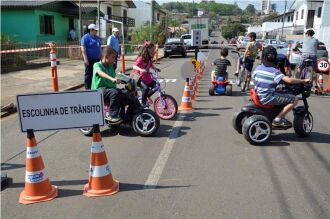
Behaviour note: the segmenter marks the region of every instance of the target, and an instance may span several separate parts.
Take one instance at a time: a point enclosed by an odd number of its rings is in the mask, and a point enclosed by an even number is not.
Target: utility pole
[[[282,41],[283,39],[283,35],[284,27],[285,17],[287,4],[287,0],[285,0],[285,7],[282,20],[283,20],[282,23],[281,38]]]
[[[152,31],[153,17],[153,0],[150,0],[150,10],[151,8],[150,17],[150,43],[152,40]]]
[[[81,6],[82,8],[81,0],[79,0],[79,29],[80,37],[79,35],[80,39],[83,35],[82,24],[82,11]]]
[[[97,14],[98,24],[99,32],[101,30],[100,26],[101,28],[100,21],[100,0],[97,0],[97,6],[98,10]]]

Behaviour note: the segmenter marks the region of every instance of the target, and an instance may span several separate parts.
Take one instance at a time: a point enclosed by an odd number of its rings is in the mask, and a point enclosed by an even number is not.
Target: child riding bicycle
[[[245,64],[245,68],[247,71],[248,75],[252,75],[251,74],[253,68],[254,62],[257,56],[258,56],[258,52],[262,50],[262,46],[260,43],[256,42],[256,33],[252,32],[251,31],[248,35],[250,39],[250,41],[247,45],[245,49],[245,51],[243,57],[240,57],[237,62],[237,69],[235,75],[237,78],[239,74],[240,67],[244,62]]]
[[[145,42],[133,66],[133,70],[134,70],[131,76],[136,79],[137,79],[137,84],[142,90],[142,105],[146,107],[147,98],[151,96],[153,93],[152,94],[152,89],[156,86],[156,82],[153,77],[150,71],[152,69],[156,70],[156,71],[160,72],[160,69],[157,68],[153,65],[152,60],[153,57],[155,52],[155,45],[151,42]]]

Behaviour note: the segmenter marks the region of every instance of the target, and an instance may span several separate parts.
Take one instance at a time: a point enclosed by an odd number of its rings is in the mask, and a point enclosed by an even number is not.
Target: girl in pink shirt
[[[150,92],[152,88],[156,85],[156,81],[153,78],[151,72],[150,74],[150,69],[155,69],[153,70],[161,71],[155,67],[152,62],[152,59],[154,55],[155,51],[155,46],[154,44],[150,42],[146,42],[142,48],[133,66],[133,73],[134,75],[139,77],[137,84],[142,90],[142,105],[146,105],[147,99],[149,97],[154,93]]]

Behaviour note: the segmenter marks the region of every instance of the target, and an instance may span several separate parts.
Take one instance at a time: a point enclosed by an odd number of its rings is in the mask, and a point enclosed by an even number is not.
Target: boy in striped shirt
[[[275,48],[271,46],[267,46],[262,53],[262,65],[259,65],[252,74],[252,78],[254,79],[256,92],[259,99],[262,104],[279,105],[286,105],[282,110],[277,116],[271,124],[275,127],[290,127],[293,125],[285,117],[298,103],[298,97],[291,94],[283,93],[277,91],[276,89],[277,85],[283,82],[290,84],[306,83],[311,81],[308,79],[294,79],[284,75],[280,70],[276,69],[277,63],[277,52]]]

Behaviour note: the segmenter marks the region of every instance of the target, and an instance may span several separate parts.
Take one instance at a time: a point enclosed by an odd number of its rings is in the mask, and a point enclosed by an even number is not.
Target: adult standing
[[[117,54],[114,65],[113,66],[116,71],[117,66],[119,50],[120,47],[119,42],[119,28],[118,30],[115,26],[113,29],[112,27],[112,35],[109,36],[107,40],[107,46],[108,46],[114,49],[117,53]]]
[[[85,67],[85,77],[84,79],[85,89],[91,89],[91,86],[93,74],[93,67],[94,63],[99,62],[101,58],[101,38],[97,36],[98,27],[94,24],[91,24],[88,26],[89,32],[82,37],[81,42],[81,49],[84,61]]]

